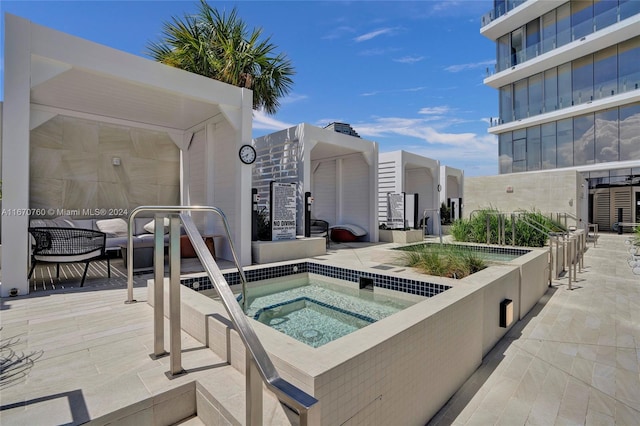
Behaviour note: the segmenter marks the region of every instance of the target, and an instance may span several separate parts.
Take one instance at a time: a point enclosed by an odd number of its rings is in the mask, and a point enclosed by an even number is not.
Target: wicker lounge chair
[[[106,246],[106,234],[102,232],[88,229],[53,227],[32,227],[28,229],[34,240],[32,258],[32,266],[28,276],[30,279],[37,263],[57,263],[57,278],[59,278],[59,263],[86,263],[81,283],[83,287],[90,261],[106,259],[107,263],[108,277],[111,278],[110,267],[110,260],[105,250]]]

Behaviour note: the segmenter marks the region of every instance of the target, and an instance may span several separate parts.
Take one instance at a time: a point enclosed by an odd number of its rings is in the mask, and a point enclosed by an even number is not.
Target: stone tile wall
[[[180,158],[179,149],[165,133],[63,116],[57,116],[31,131],[30,192],[30,208],[79,210],[79,215],[91,209],[106,209],[107,213],[113,209],[131,209],[140,205],[173,205],[179,203],[180,183]],[[120,166],[113,164],[113,158],[120,158]]]

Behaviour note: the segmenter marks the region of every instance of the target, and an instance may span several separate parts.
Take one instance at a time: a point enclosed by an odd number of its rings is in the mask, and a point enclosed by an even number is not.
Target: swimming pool
[[[311,275],[303,278],[284,278],[268,284],[257,284],[248,290],[247,315],[312,347],[318,347],[382,319],[416,303],[417,300],[406,300],[386,295],[375,294],[372,290],[360,289],[356,286],[321,279],[321,277]]]

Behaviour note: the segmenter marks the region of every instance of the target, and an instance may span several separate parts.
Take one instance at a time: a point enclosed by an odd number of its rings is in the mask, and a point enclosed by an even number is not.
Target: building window
[[[619,88],[620,92],[624,92],[638,89],[640,84],[640,71],[639,67],[640,61],[640,37],[636,37],[620,44],[618,51],[619,75]]]
[[[542,47],[543,53],[545,53],[556,48],[556,11],[554,10],[542,16]]]
[[[526,171],[526,130],[519,130],[513,132],[513,163],[512,168],[513,172],[522,172]]]
[[[511,62],[512,66],[520,63],[524,61],[524,49],[523,28],[519,28],[511,33]]]
[[[541,168],[541,143],[540,126],[534,126],[527,129],[526,156],[527,154],[527,171],[540,170]]]
[[[618,81],[617,50],[617,46],[612,46],[612,47],[599,51],[594,54],[593,74],[594,82],[594,99],[599,99],[615,95],[618,91]]]
[[[595,140],[594,117],[593,113],[573,118],[573,129],[574,139],[573,143],[574,155],[574,165],[576,166],[592,164],[595,162]]]
[[[527,78],[515,83],[514,88],[514,116],[515,120],[519,120],[528,116],[528,109]]]
[[[557,122],[557,167],[569,167],[573,166],[573,120],[569,118]]]
[[[622,107],[621,106],[619,112],[620,158],[622,160],[640,160],[640,132],[637,130],[640,129],[640,103],[638,103]]]
[[[573,36],[572,40],[577,40],[593,32],[593,0],[571,0],[571,24],[573,31]]]
[[[506,35],[498,39],[497,48],[497,67],[498,71],[502,71],[511,67],[511,58],[510,39],[510,35]]]
[[[501,174],[512,173],[513,151],[512,132],[507,132],[499,135],[499,166]]]
[[[556,32],[557,47],[562,46],[572,41],[571,26],[571,4],[568,2],[557,8],[556,13],[556,22],[557,34]]]
[[[594,30],[596,31],[604,28],[614,24],[617,22],[618,14],[618,0],[594,0],[593,8],[594,20]]]
[[[640,36],[620,44],[599,51],[595,53],[548,70],[512,84],[510,90],[509,86],[500,87],[500,117],[503,123],[565,108],[616,95],[622,92],[640,89]]]
[[[557,69],[553,68],[544,72],[544,108],[543,112],[549,112],[554,111],[558,109],[558,94],[557,73]]]
[[[538,115],[543,112],[543,90],[542,73],[533,76],[529,78],[528,86],[528,99],[529,105],[528,110],[529,116]]]
[[[595,159],[596,163],[615,161],[619,161],[618,142],[619,138],[618,129],[618,109],[616,108],[595,113]]]
[[[500,119],[502,123],[509,122],[513,121],[514,117],[512,95],[512,85],[501,87],[500,92]]]
[[[588,102],[593,100],[593,87],[594,82],[593,77],[593,58],[592,54],[574,61],[573,60],[572,67],[573,106]]]
[[[570,107],[572,104],[572,86],[571,63],[567,63],[558,67],[558,103],[559,109]]]
[[[640,2],[637,0],[619,0],[620,16],[620,20],[625,19],[633,16],[640,13]]]
[[[555,169],[557,164],[556,159],[556,122],[548,123],[541,126],[541,163],[543,169]]]

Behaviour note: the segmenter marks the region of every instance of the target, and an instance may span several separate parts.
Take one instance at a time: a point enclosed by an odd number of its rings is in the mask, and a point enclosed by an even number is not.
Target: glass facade
[[[499,165],[501,174],[537,170],[578,166],[615,161],[640,160],[640,102],[628,105],[582,115],[511,132],[507,132],[499,134]]]
[[[632,161],[640,165],[640,104],[637,91],[640,87],[640,33],[635,31],[632,38],[614,45],[606,43],[605,36],[594,41],[589,35],[617,24],[631,30],[630,22],[620,23],[626,19],[640,14],[640,0],[566,0],[555,8],[524,24],[519,18],[504,17],[505,26],[512,22],[509,33],[492,40],[496,41],[496,71],[503,71],[571,43],[572,48],[582,43],[602,49],[559,65],[555,60],[563,56],[546,55],[553,59],[553,68],[537,68],[522,79],[524,68],[517,72],[521,79],[499,88],[499,119],[491,125],[507,123],[558,111],[541,117],[537,124],[498,134],[499,173],[503,174],[604,164],[593,168],[606,169],[582,173],[588,182],[588,222],[598,224],[601,231],[615,230],[615,221],[640,222],[640,168],[620,168],[621,161]],[[597,110],[595,102],[592,106],[593,112],[585,113],[564,109],[613,97],[608,103],[617,107]],[[507,10],[513,4],[506,0],[495,1],[496,6]],[[552,62],[540,57],[539,65]]]
[[[497,42],[497,58],[496,71],[499,72],[532,59],[542,54],[615,24],[640,12],[640,2],[636,0],[572,0],[500,38]],[[506,2],[502,1],[499,6],[496,2],[496,7],[503,8]]]
[[[500,116],[501,124],[601,99],[640,88],[640,36],[567,63],[500,88]]]

